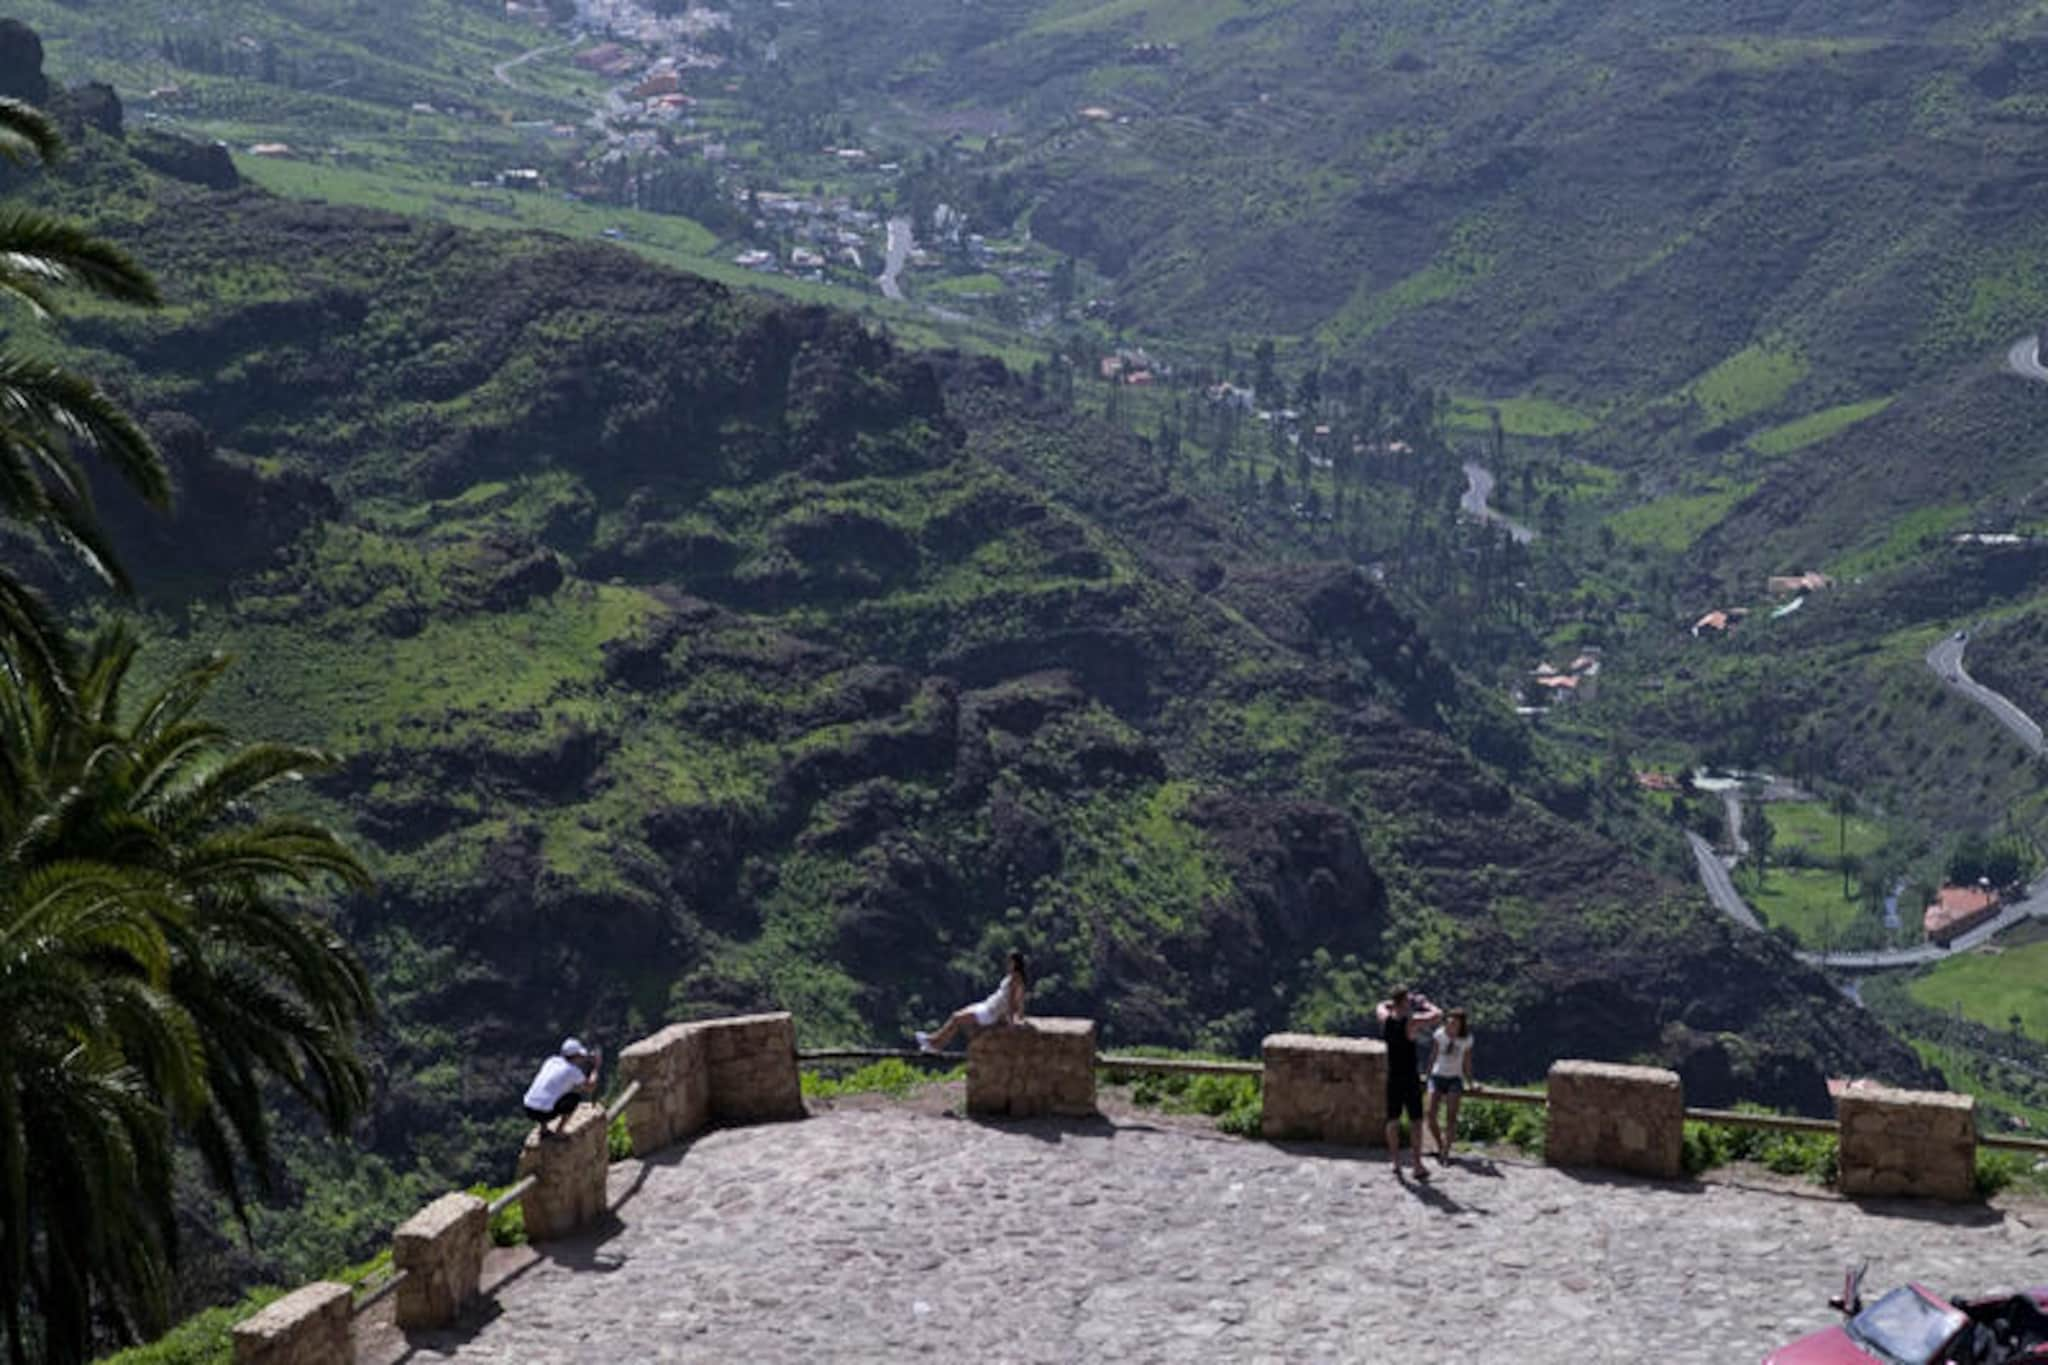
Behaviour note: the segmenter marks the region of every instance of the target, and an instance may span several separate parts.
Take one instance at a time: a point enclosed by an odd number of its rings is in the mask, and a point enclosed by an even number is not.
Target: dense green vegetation
[[[226,666],[218,657],[178,668],[143,698],[123,689],[139,658],[134,633],[112,625],[78,647],[32,582],[33,560],[12,558],[0,572],[0,1044],[0,1308],[9,1360],[83,1361],[99,1343],[157,1333],[170,1317],[179,1218],[173,1174],[180,1141],[246,1225],[245,1187],[273,1191],[270,1090],[288,1090],[333,1131],[346,1131],[367,1107],[369,1078],[355,1044],[372,1010],[368,979],[331,927],[295,899],[337,880],[365,892],[371,884],[357,859],[322,825],[257,813],[267,790],[331,761],[317,750],[236,742],[229,731],[194,716]],[[99,581],[129,585],[94,510],[88,454],[159,509],[169,501],[171,469],[140,425],[91,380],[19,345],[0,356],[0,523],[12,534],[47,538],[64,567],[81,563]],[[46,318],[59,291],[76,285],[120,303],[155,303],[155,282],[124,253],[59,217],[13,208],[0,221],[0,293],[12,307]],[[53,161],[63,147],[56,126],[29,103],[0,98],[0,156]]]
[[[310,1217],[256,1209],[257,1255],[211,1243],[232,1283],[326,1271],[438,1189],[507,1175],[515,1094],[537,1046],[569,1029],[621,1041],[667,1017],[793,1007],[808,1043],[892,1037],[984,992],[1007,947],[1031,952],[1045,1008],[1098,1016],[1109,1040],[1246,1056],[1271,1028],[1354,1029],[1391,974],[1471,1006],[1502,1075],[1527,1077],[1564,1052],[1676,1064],[1695,1100],[1822,1110],[1826,1074],[1943,1075],[2021,1118],[2040,1100],[1994,1038],[1928,1018],[1954,984],[1877,985],[1863,1014],[1770,936],[1741,937],[1701,907],[1680,830],[1719,824],[1711,800],[1643,795],[1636,772],[1719,764],[1794,775],[1824,802],[1773,804],[1758,909],[1805,944],[1883,942],[1882,899],[1939,879],[1964,829],[2040,830],[2039,767],[1920,662],[1931,644],[1985,616],[1969,665],[2029,707],[2039,694],[2040,551],[1952,540],[1955,533],[2038,529],[2048,402],[1989,362],[2045,312],[2025,143],[2041,21],[2002,6],[1810,5],[1789,16],[1707,15],[1680,5],[916,0],[881,8],[740,0],[680,147],[724,147],[639,206],[580,131],[612,83],[571,64],[568,32],[508,23],[495,4],[220,4],[174,20],[37,2],[58,68],[116,82],[129,124],[80,129],[89,156],[31,193],[94,222],[171,281],[155,317],[84,311],[61,347],[143,411],[187,498],[168,525],[107,509],[145,591],[143,674],[204,649],[238,656],[207,715],[343,758],[283,801],[358,838],[382,886],[344,911],[386,1005],[371,1150],[345,1154],[288,1133],[280,1162]],[[759,200],[780,191],[911,218],[931,256],[899,306],[850,265],[760,277],[734,263],[739,247],[791,248]],[[1978,1030],[2025,1001],[2014,969],[1955,962]],[[1249,1126],[1256,1088],[1172,1083],[1145,1096]],[[1533,668],[1597,659],[1597,685],[1527,723]],[[1526,542],[1459,513],[1465,460],[1484,462]],[[238,186],[213,163],[163,160],[166,128],[242,149]],[[1541,1144],[1525,1111],[1472,1106],[1473,1134]],[[1837,580],[1793,601],[1765,578],[1813,569]],[[913,1084],[888,1066],[811,1092]],[[1687,628],[1719,607],[1750,609],[1726,636]],[[1791,1141],[1763,1159],[1813,1170],[1826,1155]],[[75,574],[49,557],[32,574],[77,601]],[[533,162],[549,193],[487,183]],[[1013,366],[913,350],[943,339]],[[885,176],[830,151],[856,137]],[[1734,1148],[1693,1133],[1702,1162]]]
[[[147,594],[142,628],[155,649],[238,655],[209,712],[229,728],[338,750],[342,766],[293,792],[291,809],[353,830],[381,884],[345,915],[383,997],[375,1150],[343,1163],[288,1145],[291,1178],[344,1221],[269,1224],[260,1271],[303,1276],[359,1253],[432,1190],[502,1177],[520,1126],[511,1104],[539,1040],[569,1031],[622,1041],[666,1018],[779,1005],[796,1009],[807,1042],[896,1035],[978,994],[1010,945],[1031,953],[1041,1007],[1098,1016],[1109,1039],[1246,1053],[1273,1027],[1353,1028],[1393,972],[1473,1007],[1501,1074],[1534,1074],[1561,1052],[1669,1058],[1712,1098],[1818,1107],[1827,1072],[1923,1073],[1768,940],[1739,941],[1692,896],[1579,822],[1648,837],[1632,788],[1526,736],[1366,573],[1316,557],[1284,520],[1237,518],[1200,468],[1115,418],[985,362],[913,355],[843,316],[747,298],[606,248],[450,227],[155,178],[98,138],[92,159],[36,194],[91,213],[172,281],[165,308],[143,323],[95,315],[72,331],[77,352],[130,393],[191,496],[168,525],[116,519]],[[1411,497],[1418,476],[1397,474],[1361,505]]]

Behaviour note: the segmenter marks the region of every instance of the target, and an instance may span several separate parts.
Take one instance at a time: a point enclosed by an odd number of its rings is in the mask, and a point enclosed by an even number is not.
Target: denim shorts
[[[1440,1076],[1432,1074],[1429,1079],[1429,1088],[1432,1093],[1460,1095],[1464,1088],[1464,1080],[1462,1076]]]

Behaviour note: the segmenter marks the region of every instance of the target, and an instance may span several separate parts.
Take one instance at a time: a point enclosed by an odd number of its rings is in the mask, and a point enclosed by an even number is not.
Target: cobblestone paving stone
[[[801,1123],[719,1131],[613,1179],[638,1181],[612,1228],[532,1254],[495,1292],[496,1308],[463,1329],[414,1340],[414,1356],[471,1362],[812,1361],[1564,1361],[1757,1362],[1768,1349],[1832,1321],[1826,1302],[1846,1261],[1868,1258],[1873,1289],[1915,1278],[1947,1293],[2048,1283],[2048,1244],[2038,1206],[1956,1209],[1715,1183],[1667,1184],[1561,1173],[1522,1160],[1474,1158],[1442,1171],[1427,1189],[1393,1178],[1380,1152],[1245,1142],[1131,1122],[984,1124],[891,1107],[841,1109]]]

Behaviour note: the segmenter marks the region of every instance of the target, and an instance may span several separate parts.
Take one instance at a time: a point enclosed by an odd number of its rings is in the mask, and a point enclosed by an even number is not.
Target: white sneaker
[[[925,1031],[916,1031],[913,1037],[920,1051],[926,1053],[936,1053],[937,1049],[931,1044],[931,1035]]]

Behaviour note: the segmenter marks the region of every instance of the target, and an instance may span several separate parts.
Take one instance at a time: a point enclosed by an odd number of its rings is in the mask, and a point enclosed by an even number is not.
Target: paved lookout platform
[[[609,1175],[616,1220],[546,1247],[494,1255],[483,1284],[492,1306],[455,1327],[404,1340],[387,1327],[362,1339],[360,1361],[576,1362],[745,1360],[767,1365],[846,1361],[1306,1361],[1743,1362],[1833,1319],[1825,1304],[1847,1262],[1868,1258],[1873,1289],[1914,1278],[1948,1292],[2048,1282],[2048,1240],[2031,1206],[2000,1210],[1913,1201],[1850,1202],[1815,1187],[1770,1189],[1577,1173],[1526,1161],[1473,1159],[1440,1172],[1428,1188],[1396,1180],[1374,1150],[1239,1141],[1145,1117],[981,1121],[862,1101],[792,1124],[720,1130]]]

